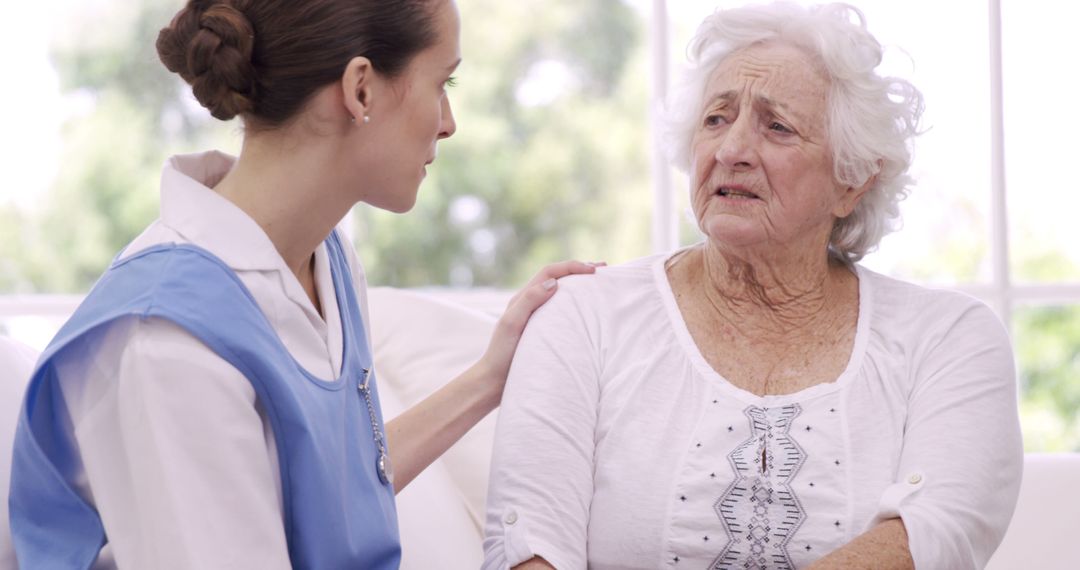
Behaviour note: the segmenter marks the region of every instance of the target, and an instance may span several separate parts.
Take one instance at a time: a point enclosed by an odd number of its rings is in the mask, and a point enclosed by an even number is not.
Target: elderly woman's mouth
[[[721,187],[716,191],[716,195],[723,197],[727,197],[749,199],[759,199],[759,196],[747,190],[731,187]]]

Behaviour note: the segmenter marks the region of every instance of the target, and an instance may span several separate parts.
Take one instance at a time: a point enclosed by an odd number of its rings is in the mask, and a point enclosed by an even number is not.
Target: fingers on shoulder
[[[513,327],[523,327],[533,312],[549,300],[555,293],[558,287],[557,281],[554,277],[541,282],[532,283],[520,291],[511,301],[503,318],[504,322]]]
[[[579,274],[590,274],[595,272],[597,267],[601,267],[607,264],[603,262],[584,262],[576,260],[567,260],[560,262],[551,264],[543,268],[537,277],[542,281],[551,278],[557,279],[568,275]]]

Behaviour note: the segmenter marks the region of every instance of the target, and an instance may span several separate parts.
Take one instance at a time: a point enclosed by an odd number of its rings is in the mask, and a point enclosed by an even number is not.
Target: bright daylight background
[[[453,95],[459,133],[444,145],[413,213],[401,217],[361,207],[353,214],[354,239],[374,285],[513,288],[545,262],[570,257],[618,262],[700,238],[686,218],[686,179],[660,166],[650,137],[651,103],[664,82],[655,80],[653,69],[676,68],[697,22],[725,0],[668,0],[666,25],[655,20],[660,0],[457,0],[464,19],[464,63]],[[1080,20],[1080,4],[1040,0],[1000,0],[1002,34],[995,36],[990,1],[856,0],[876,36],[890,49],[883,70],[912,79],[927,97],[926,132],[916,146],[918,186],[904,205],[905,228],[864,261],[870,268],[931,285],[957,288],[985,298],[1011,327],[1018,357],[1028,451],[1080,451],[1080,184],[1077,180],[1080,118],[1072,99],[1080,91],[1073,23]],[[214,147],[237,152],[241,125],[215,123],[157,61],[153,45],[157,32],[181,5],[180,0],[43,0],[18,4],[0,41],[0,65],[5,77],[0,100],[0,330],[41,349],[59,324],[63,308],[87,290],[114,254],[156,216],[158,170],[166,155]],[[994,43],[1001,45],[1004,111],[997,116],[993,102]],[[1004,161],[994,159],[993,117],[1004,117]],[[994,188],[1004,189],[1008,207],[995,217]],[[669,218],[653,204],[672,204]]]

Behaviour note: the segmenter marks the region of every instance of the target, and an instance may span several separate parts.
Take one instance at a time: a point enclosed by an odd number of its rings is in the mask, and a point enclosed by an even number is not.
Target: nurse
[[[16,436],[10,500],[13,538],[22,568],[396,568],[401,558],[393,496],[499,402],[513,352],[529,315],[553,294],[558,277],[594,271],[590,264],[568,262],[547,267],[510,302],[482,359],[431,397],[384,426],[369,346],[364,274],[347,239],[333,228],[357,201],[398,213],[410,210],[439,141],[453,135],[456,128],[446,90],[460,61],[458,12],[453,0],[191,0],[159,35],[156,48],[163,63],[190,84],[198,101],[217,119],[244,118],[245,134],[239,159],[214,152],[168,159],[161,177],[161,217],[122,252],[43,355],[31,379]]]

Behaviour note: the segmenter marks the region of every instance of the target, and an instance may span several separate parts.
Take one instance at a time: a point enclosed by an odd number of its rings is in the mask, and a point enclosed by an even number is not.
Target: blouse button
[[[518,518],[517,513],[512,511],[507,513],[504,518],[504,522],[509,525],[513,525],[517,522]]]
[[[912,485],[918,485],[922,480],[922,476],[917,473],[910,475],[908,479],[908,483]]]

